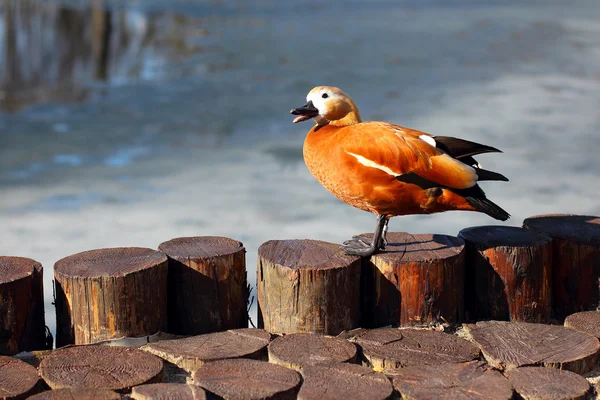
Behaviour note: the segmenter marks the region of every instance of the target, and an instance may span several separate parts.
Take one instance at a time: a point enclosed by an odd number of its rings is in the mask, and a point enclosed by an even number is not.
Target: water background
[[[162,242],[178,236],[223,235],[242,241],[247,249],[248,280],[254,285],[257,247],[269,239],[309,238],[340,242],[355,234],[374,230],[375,217],[339,202],[314,180],[303,163],[301,148],[310,122],[293,125],[289,110],[305,103],[305,94],[315,85],[338,85],[356,100],[364,120],[384,120],[439,135],[456,136],[498,147],[505,153],[480,156],[484,167],[505,174],[512,181],[483,183],[488,196],[514,216],[506,224],[518,226],[528,216],[543,213],[600,214],[600,110],[600,4],[597,0],[399,1],[166,1],[54,1],[3,0],[0,11],[0,254],[35,258],[45,267],[46,319],[53,332],[55,323],[52,303],[52,266],[58,259],[85,250],[105,247],[138,246],[155,248]],[[389,226],[392,231],[457,234],[464,227],[498,222],[477,213],[455,212],[430,216],[395,217]]]

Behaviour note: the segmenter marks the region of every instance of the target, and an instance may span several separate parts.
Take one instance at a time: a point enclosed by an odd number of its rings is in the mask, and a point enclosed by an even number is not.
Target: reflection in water
[[[166,62],[176,63],[199,51],[200,47],[193,42],[207,33],[198,26],[199,21],[192,18],[166,13],[144,14],[137,11],[122,9],[111,10],[105,7],[102,0],[94,0],[90,5],[75,7],[30,0],[3,0],[0,10],[0,53],[4,60],[0,64],[0,110],[16,111],[30,104],[61,102],[81,102],[90,95],[91,84],[94,80],[121,83],[134,79],[160,79],[160,65]]]

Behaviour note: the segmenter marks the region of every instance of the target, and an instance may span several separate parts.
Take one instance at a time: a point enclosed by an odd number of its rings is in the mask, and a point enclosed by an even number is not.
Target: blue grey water
[[[306,93],[315,85],[336,85],[355,98],[365,120],[384,120],[439,135],[456,136],[498,147],[505,153],[480,156],[483,166],[509,176],[510,182],[487,182],[482,185],[490,197],[514,216],[506,224],[518,226],[528,216],[543,213],[599,214],[600,156],[600,4],[597,0],[399,1],[169,1],[165,0],[113,2],[4,0],[0,10],[0,254],[30,257],[44,263],[47,321],[53,331],[52,265],[62,257],[93,248],[128,246],[156,247],[163,241],[179,236],[222,235],[241,240],[247,248],[248,280],[254,284],[257,247],[269,239],[311,238],[337,242],[374,228],[374,217],[337,201],[310,176],[302,160],[302,143],[311,123],[292,124],[289,109],[303,104]],[[394,231],[455,234],[467,226],[498,223],[485,215],[463,211],[442,214],[393,218],[389,228]]]

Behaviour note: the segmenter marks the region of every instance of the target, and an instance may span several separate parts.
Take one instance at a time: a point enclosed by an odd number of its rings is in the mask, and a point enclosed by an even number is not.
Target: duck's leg
[[[380,250],[384,250],[385,248],[388,244],[387,238],[386,238],[388,230],[389,218],[385,218],[385,223],[383,228],[382,235],[379,248]]]
[[[384,215],[378,215],[376,228],[372,240],[370,241],[366,238],[359,236],[355,236],[350,240],[344,242],[341,247],[345,252],[346,254],[350,255],[369,256],[382,249],[385,244],[384,231],[387,225],[389,218]]]

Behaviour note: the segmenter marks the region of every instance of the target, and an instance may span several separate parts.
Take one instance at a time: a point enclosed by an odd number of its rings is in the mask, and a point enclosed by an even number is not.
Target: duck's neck
[[[360,114],[359,114],[358,110],[355,109],[348,113],[347,115],[340,119],[336,120],[329,121],[329,125],[335,126],[338,127],[342,127],[357,124],[361,122]]]

